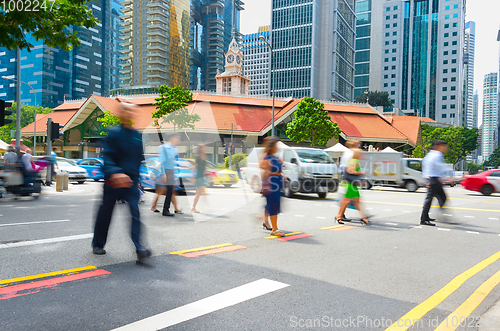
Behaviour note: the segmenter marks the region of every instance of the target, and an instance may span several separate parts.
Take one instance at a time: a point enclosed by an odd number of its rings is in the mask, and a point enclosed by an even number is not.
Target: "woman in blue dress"
[[[260,163],[260,168],[264,170],[262,177],[263,183],[262,188],[262,192],[266,199],[267,203],[265,207],[265,220],[263,224],[264,228],[272,231],[270,235],[283,237],[285,235],[282,231],[278,230],[277,221],[277,217],[280,211],[280,207],[281,191],[283,179],[282,174],[282,162],[273,154],[276,154],[278,150],[277,143],[280,140],[276,137],[268,137],[264,139],[265,150],[263,158]],[[269,224],[269,217],[271,221],[271,227]]]

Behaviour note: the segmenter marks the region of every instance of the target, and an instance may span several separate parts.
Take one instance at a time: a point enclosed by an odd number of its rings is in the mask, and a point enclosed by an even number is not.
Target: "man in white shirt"
[[[6,166],[12,166],[16,164],[18,160],[18,155],[14,152],[14,148],[12,146],[8,146],[8,150],[7,153],[4,154],[4,162]]]
[[[441,208],[444,206],[447,198],[440,179],[444,174],[446,169],[446,165],[444,161],[444,155],[448,150],[448,145],[446,141],[440,140],[433,141],[432,149],[425,157],[422,163],[422,173],[424,178],[428,179],[427,187],[428,189],[427,195],[424,202],[420,225],[436,226],[431,221],[429,215],[429,211],[434,197],[436,197]]]
[[[23,163],[26,170],[28,171],[32,171],[34,170],[32,164],[32,156],[31,154],[32,152],[30,148],[26,149],[25,153],[22,157],[21,159]]]

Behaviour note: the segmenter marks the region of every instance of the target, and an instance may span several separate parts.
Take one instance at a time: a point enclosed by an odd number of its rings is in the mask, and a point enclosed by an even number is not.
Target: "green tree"
[[[11,107],[6,109],[12,111],[12,115],[5,117],[13,120],[12,122],[0,128],[0,139],[9,144],[11,140],[11,130],[16,130],[16,103],[13,103]],[[21,123],[20,127],[22,128],[34,122],[35,118],[35,108],[36,107],[24,104],[21,104],[21,108],[20,110],[21,116],[20,123]],[[51,108],[37,107],[37,114],[48,114],[53,111]],[[24,144],[31,147],[32,145],[31,141],[23,141]]]
[[[70,50],[80,44],[75,27],[81,27],[90,28],[95,26],[99,21],[92,15],[92,11],[86,4],[89,0],[57,0],[23,1],[6,1],[0,2],[0,45],[10,50],[18,48],[30,51],[33,46],[25,37],[31,35],[37,40],[43,40],[45,45],[53,47],[59,47],[64,50]],[[11,10],[12,5],[17,6],[17,9]],[[18,11],[20,5],[23,5],[23,9]],[[35,3],[39,4],[35,9]],[[72,31],[67,27],[73,27]]]
[[[341,131],[337,124],[332,122],[327,110],[324,110],[324,104],[311,97],[306,97],[300,102],[296,111],[295,111],[293,120],[287,124],[286,131],[286,135],[294,142],[299,143],[308,140],[312,147],[323,145],[333,137],[338,138]]]
[[[484,167],[491,167],[496,168],[500,167],[500,147],[496,149],[495,149],[491,155],[490,155],[488,160],[484,162]]]
[[[370,105],[374,107],[381,106],[386,108],[390,108],[394,106],[387,92],[375,91],[369,91],[368,93],[364,93],[356,97],[355,102],[358,103],[367,103],[367,100]]]
[[[159,87],[159,97],[155,99],[155,103],[152,104],[157,108],[152,114],[152,118],[156,119],[153,124],[157,127],[161,126],[158,119],[163,118],[163,123],[170,123],[174,125],[174,130],[182,128],[190,128],[194,129],[194,124],[202,118],[197,114],[190,114],[187,108],[188,103],[192,101],[192,94],[189,90],[179,87],[172,88],[164,85]]]
[[[122,123],[119,117],[115,115],[112,114],[111,111],[107,110],[103,113],[102,117],[97,118],[97,121],[101,123],[101,125],[105,128],[110,126],[114,126],[121,125]],[[104,131],[103,131],[99,134],[102,135],[106,135],[108,134]],[[129,124],[130,126],[134,125],[134,122],[130,121]]]
[[[467,163],[467,170],[469,173],[470,174],[476,174],[480,171],[479,170],[483,168],[483,167],[484,166],[473,163]]]
[[[415,158],[423,158],[425,156],[423,148],[419,145],[417,145],[413,151],[412,153],[412,157]]]

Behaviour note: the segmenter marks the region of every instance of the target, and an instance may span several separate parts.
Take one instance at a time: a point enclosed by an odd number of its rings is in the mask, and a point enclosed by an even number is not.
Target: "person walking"
[[[113,211],[116,201],[123,199],[128,203],[132,217],[131,228],[131,238],[135,246],[138,261],[151,256],[151,251],[145,248],[141,242],[141,227],[140,214],[138,205],[140,196],[138,185],[139,181],[139,170],[141,163],[144,159],[142,138],[138,131],[131,127],[131,122],[136,110],[134,105],[126,103],[121,103],[121,108],[117,115],[123,124],[109,129],[108,135],[105,139],[103,156],[104,162],[103,166],[104,180],[103,197],[96,218],[92,243],[93,253],[99,255],[107,253],[104,249],[106,242]]]
[[[276,136],[269,137],[266,137],[263,142],[265,147],[263,159],[260,162],[260,168],[264,170],[262,177],[262,192],[266,199],[265,214],[263,228],[271,231],[271,235],[282,237],[286,235],[278,229],[277,220],[278,215],[280,212],[281,192],[283,180],[282,171],[282,162],[273,154],[276,154],[278,150],[277,144],[279,140]],[[271,227],[269,224],[269,217],[271,221]]]
[[[193,170],[193,176],[195,179],[196,192],[193,204],[191,211],[196,213],[200,213],[200,211],[196,209],[199,200],[201,195],[205,194],[206,187],[205,178],[205,171],[207,162],[206,151],[206,145],[200,144],[198,148],[198,153]]]
[[[430,222],[435,220],[429,217],[429,211],[434,197],[436,197],[442,209],[445,203],[446,203],[447,197],[443,189],[443,186],[440,179],[444,174],[446,169],[446,165],[444,161],[444,155],[448,150],[448,145],[446,141],[442,140],[435,140],[432,145],[432,149],[424,158],[422,164],[422,174],[424,178],[428,180],[427,187],[427,195],[425,199],[420,220],[421,225],[435,226],[435,224]]]
[[[343,216],[348,205],[351,201],[359,212],[361,216],[361,221],[365,224],[369,224],[369,223],[361,207],[360,200],[360,195],[358,186],[360,183],[360,176],[366,173],[361,171],[361,167],[359,161],[361,157],[361,150],[354,149],[352,158],[348,161],[346,166],[344,179],[345,181],[346,191],[344,197],[341,202],[340,206],[339,211],[336,217],[336,221],[340,224],[344,224]]]
[[[162,215],[171,217],[175,216],[175,213],[181,213],[181,212],[177,205],[175,197],[173,197],[173,193],[175,181],[174,178],[174,171],[176,160],[177,150],[175,146],[180,142],[180,135],[175,132],[168,134],[168,141],[163,144],[159,146],[158,150],[159,154],[162,172],[162,176],[163,180],[166,184],[166,189],[165,198]],[[170,213],[170,205],[173,201],[174,207],[174,213]]]
[[[18,161],[18,155],[15,153],[14,148],[14,147],[9,145],[7,148],[7,152],[4,155],[4,162],[5,166],[14,166]]]
[[[27,172],[28,171],[35,171],[34,163],[32,157],[31,153],[32,153],[31,149],[27,148],[24,155],[21,158],[22,161]]]
[[[161,212],[157,209],[157,203],[161,195],[165,195],[166,193],[166,182],[164,181],[164,177],[162,174],[162,169],[161,162],[158,167],[155,168],[155,172],[158,171],[160,175],[155,177],[155,186],[156,192],[151,209],[153,212],[157,213]]]
[[[348,162],[352,159],[354,153],[354,149],[358,149],[360,148],[359,143],[358,141],[350,140],[349,139],[346,143],[346,147],[350,149],[344,152],[343,153],[340,159],[339,170],[342,175],[343,178],[344,178],[345,173]],[[339,194],[343,197],[345,196],[347,184],[344,179],[342,179],[341,186],[340,191],[339,189]],[[345,222],[349,222],[352,220],[348,218],[347,218],[344,213],[342,216],[342,221]]]

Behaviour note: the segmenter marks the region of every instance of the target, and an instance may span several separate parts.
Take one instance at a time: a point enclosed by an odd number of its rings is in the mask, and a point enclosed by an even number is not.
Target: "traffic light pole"
[[[46,180],[46,185],[50,186],[51,184],[52,170],[53,166],[51,153],[52,147],[52,119],[48,117],[47,124],[47,152],[48,160],[50,160],[49,166],[47,167]]]
[[[21,109],[20,91],[21,87],[21,73],[20,54],[20,50],[21,49],[17,48],[16,71],[16,80],[17,78],[16,85],[16,138],[15,149],[17,154],[20,155],[20,145],[21,133],[20,129],[21,113],[20,109]]]

